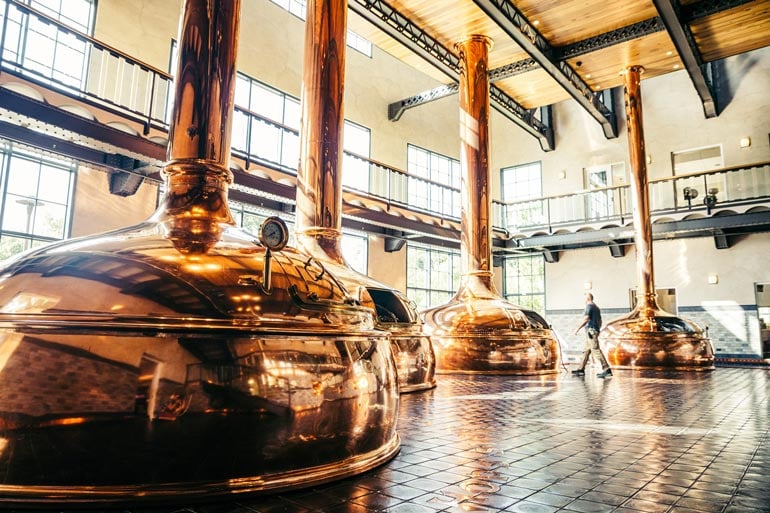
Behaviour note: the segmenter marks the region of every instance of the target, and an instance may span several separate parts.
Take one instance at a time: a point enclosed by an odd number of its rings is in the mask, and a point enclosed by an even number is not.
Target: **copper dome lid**
[[[186,0],[180,31],[180,55],[168,162],[164,167],[168,185],[156,214],[145,223],[100,235],[62,242],[19,256],[0,270],[0,503],[38,505],[178,501],[225,494],[261,493],[303,487],[364,472],[397,454],[398,380],[387,331],[375,329],[373,310],[360,306],[333,274],[313,256],[285,246],[283,238],[277,218],[266,222],[261,240],[235,227],[227,205],[227,187],[233,177],[227,168],[240,1]]]

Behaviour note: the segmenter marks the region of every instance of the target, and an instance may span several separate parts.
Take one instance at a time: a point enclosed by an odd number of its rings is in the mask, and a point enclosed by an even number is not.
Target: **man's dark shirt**
[[[599,307],[595,303],[591,302],[586,304],[584,315],[588,316],[588,321],[586,325],[586,329],[593,329],[598,332],[601,328],[602,323],[601,314]]]

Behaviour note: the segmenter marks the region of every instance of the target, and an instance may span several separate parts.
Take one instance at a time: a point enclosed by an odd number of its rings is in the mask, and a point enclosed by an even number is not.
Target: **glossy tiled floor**
[[[770,370],[721,368],[707,373],[644,373],[619,371],[609,380],[596,379],[595,372],[579,379],[564,373],[546,377],[482,377],[440,376],[437,389],[402,396],[399,427],[403,447],[390,463],[357,477],[311,489],[242,501],[178,507],[161,510],[170,513],[375,512],[409,513],[502,511],[527,513],[568,512],[710,512],[770,512]],[[120,512],[145,512],[149,510],[126,508]]]

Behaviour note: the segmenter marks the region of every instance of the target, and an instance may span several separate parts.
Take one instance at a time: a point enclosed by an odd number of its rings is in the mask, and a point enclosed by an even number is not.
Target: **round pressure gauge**
[[[261,243],[269,249],[274,251],[278,251],[282,249],[287,245],[289,237],[289,232],[287,226],[283,220],[278,217],[272,216],[264,220],[259,229],[259,239]]]

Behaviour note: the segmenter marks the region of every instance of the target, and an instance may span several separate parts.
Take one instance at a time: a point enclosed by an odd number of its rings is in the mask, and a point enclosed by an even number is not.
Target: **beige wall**
[[[383,283],[402,291],[406,290],[406,246],[402,247],[400,251],[387,253],[384,249],[384,237],[377,235],[369,235],[368,271],[369,276]]]
[[[704,307],[715,301],[731,301],[738,305],[751,305],[755,303],[753,283],[770,281],[770,269],[765,264],[770,253],[770,233],[741,236],[729,249],[716,249],[713,238],[709,237],[655,241],[653,246],[654,258],[654,273],[656,288],[676,288],[678,306]],[[597,302],[606,308],[629,308],[629,289],[637,287],[636,256],[633,246],[628,248],[624,257],[616,258],[611,256],[608,248],[603,247],[563,252],[557,263],[546,264],[547,311],[579,308],[582,304],[582,296],[586,282],[590,283]],[[708,283],[709,274],[718,275],[718,283],[714,285]]]
[[[148,219],[154,210],[157,196],[157,185],[146,180],[139,188],[136,194],[126,197],[115,195],[109,193],[109,176],[107,172],[82,166],[78,170],[76,189],[74,200],[75,207],[72,223],[72,237],[78,237],[133,225]]]

